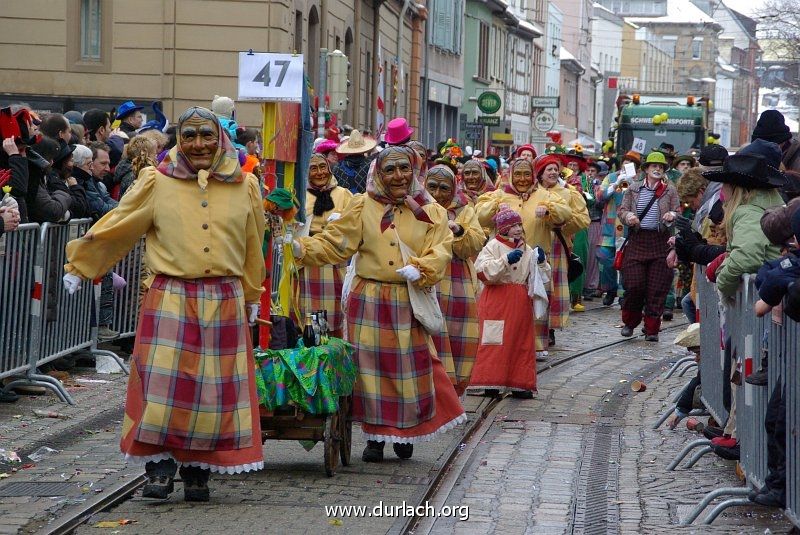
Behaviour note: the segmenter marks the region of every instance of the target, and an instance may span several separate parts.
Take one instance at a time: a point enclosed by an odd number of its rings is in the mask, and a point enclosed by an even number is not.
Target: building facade
[[[674,42],[663,39],[647,27],[640,27],[626,19],[622,28],[622,52],[619,85],[621,93],[671,93],[675,91],[674,66]]]
[[[398,0],[375,2],[368,0],[271,0],[249,1],[149,0],[145,2],[127,2],[120,0],[66,0],[62,2],[35,1],[5,3],[0,14],[0,29],[5,37],[0,56],[0,102],[24,101],[43,111],[84,110],[94,106],[109,109],[130,98],[138,102],[163,101],[165,114],[173,120],[188,105],[208,105],[215,94],[237,97],[238,79],[238,51],[302,52],[312,88],[319,87],[320,48],[341,49],[350,59],[350,103],[341,120],[361,128],[374,129],[378,67],[385,69],[386,116],[405,114],[417,126],[420,95],[420,65],[413,65],[411,49],[424,43],[424,8]],[[239,103],[236,111],[242,124],[261,124],[259,104]]]
[[[618,84],[622,60],[623,46],[623,19],[598,3],[594,3],[591,26],[592,48],[592,65],[602,78],[596,86],[593,137],[601,141],[607,138],[616,110],[615,104],[619,91]]]

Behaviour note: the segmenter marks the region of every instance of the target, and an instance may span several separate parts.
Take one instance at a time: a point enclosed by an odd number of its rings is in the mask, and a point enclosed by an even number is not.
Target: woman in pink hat
[[[389,145],[402,145],[410,141],[414,133],[414,129],[410,127],[407,120],[401,116],[397,118],[393,119],[388,123],[386,132],[384,138],[385,142]]]

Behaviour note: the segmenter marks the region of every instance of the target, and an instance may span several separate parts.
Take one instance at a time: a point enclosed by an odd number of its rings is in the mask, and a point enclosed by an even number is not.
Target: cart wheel
[[[327,417],[325,422],[324,437],[324,455],[325,471],[327,476],[331,477],[335,474],[339,459],[339,449],[340,445],[339,428],[339,417],[337,412]]]
[[[339,449],[341,462],[343,466],[349,466],[351,458],[352,432],[352,418],[350,414],[350,406],[351,402],[349,396],[344,396],[340,398],[339,414],[340,434],[341,440]]]

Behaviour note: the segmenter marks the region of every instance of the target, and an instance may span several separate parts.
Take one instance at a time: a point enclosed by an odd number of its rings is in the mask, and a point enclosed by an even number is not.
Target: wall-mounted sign
[[[541,96],[531,96],[531,108],[558,108],[560,103],[560,97],[556,96],[551,96],[547,97]]]
[[[480,116],[477,118],[477,122],[483,125],[488,126],[499,126],[500,122],[500,116]]]
[[[478,96],[477,104],[480,111],[490,115],[496,113],[500,108],[502,104],[502,101],[500,97],[497,93],[490,91],[485,91]]]
[[[303,69],[303,55],[239,52],[238,100],[253,101],[279,101],[302,102],[302,85],[304,80]]]
[[[547,112],[539,112],[534,119],[534,128],[538,131],[543,133],[551,130],[555,125],[555,119],[553,115]]]

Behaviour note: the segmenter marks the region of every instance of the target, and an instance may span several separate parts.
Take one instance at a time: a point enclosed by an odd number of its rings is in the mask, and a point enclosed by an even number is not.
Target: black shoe
[[[665,310],[662,315],[662,319],[665,321],[672,321],[673,319],[673,312],[670,310]]]
[[[720,457],[727,460],[732,460],[736,461],[740,460],[740,447],[737,442],[736,446],[730,448],[721,446],[711,445],[712,451]]]
[[[766,369],[762,369],[758,371],[751,374],[745,378],[745,382],[757,386],[766,386],[768,383],[768,374]]]
[[[657,334],[650,334],[645,336],[645,341],[650,342],[658,342],[659,340],[659,338]]]
[[[556,342],[555,341],[555,333],[554,329],[550,329],[549,332],[549,337],[548,346],[554,346]]]
[[[751,489],[747,496],[749,501],[754,502],[756,497],[761,493],[761,489]]]
[[[609,306],[613,305],[616,296],[610,292],[609,292],[603,297],[602,304],[605,306]]]
[[[714,426],[705,426],[702,431],[704,437],[710,440],[723,436],[724,432],[722,428]]]
[[[535,398],[533,392],[529,390],[524,390],[526,391],[512,391],[510,395],[514,398],[521,399],[531,399]]]
[[[413,443],[393,443],[393,449],[396,455],[401,459],[410,459],[413,454]]]
[[[485,389],[484,392],[484,397],[499,397],[499,389]]]
[[[759,492],[752,501],[760,505],[770,507],[785,508],[785,493],[774,489],[766,489],[767,488],[761,489],[765,492]]]
[[[19,397],[17,394],[12,391],[8,391],[0,388],[0,402],[7,403],[12,403],[18,401]]]
[[[382,462],[384,457],[383,451],[385,443],[384,441],[376,441],[368,440],[365,448],[362,454],[362,461],[367,462]]]
[[[149,475],[147,484],[143,488],[142,497],[147,498],[159,499],[163,500],[168,498],[170,494],[174,491],[174,478],[166,475]]]
[[[633,328],[626,325],[622,327],[621,331],[621,335],[624,337],[631,337],[633,334]]]
[[[594,292],[587,292],[583,294],[583,300],[586,301],[593,301],[594,299]]]
[[[184,500],[188,502],[208,502],[210,499],[210,491],[208,486],[208,482],[210,474],[210,470],[192,466],[180,466],[180,473],[184,486]]]

